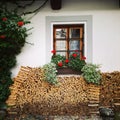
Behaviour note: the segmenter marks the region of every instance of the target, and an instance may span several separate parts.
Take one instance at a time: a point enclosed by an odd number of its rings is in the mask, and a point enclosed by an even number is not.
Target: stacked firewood
[[[115,107],[114,106],[115,99],[116,99],[120,100],[120,76],[120,72],[116,71],[115,72],[109,73],[104,73],[102,74],[102,78],[100,92],[100,102],[101,106]],[[120,103],[120,102],[119,100],[119,105]]]
[[[11,94],[6,102],[7,102],[8,105],[13,106],[14,106],[16,112],[25,113],[37,114],[44,115],[86,115],[91,112],[93,113],[98,110],[99,105],[102,106],[116,106],[120,105],[120,102],[118,102],[120,99],[120,72],[106,73],[102,73],[102,77],[101,84],[102,85],[98,86],[91,84],[86,83],[82,76],[75,75],[61,76],[57,76],[58,81],[58,85],[52,85],[48,83],[49,82],[43,80],[44,76],[44,72],[42,68],[38,68],[24,67],[22,66],[18,74],[13,80],[14,80],[14,84],[10,87],[11,91]],[[12,111],[12,106],[11,109]]]
[[[11,95],[10,95],[8,100],[7,101],[8,105],[15,105],[18,109],[18,111],[30,113],[36,113],[46,115],[51,114],[82,114],[86,114],[88,109],[92,110],[93,109],[97,109],[100,102],[100,106],[116,106],[114,107],[120,106],[120,72],[106,73],[102,73],[102,78],[100,87],[92,84],[87,84],[85,80],[80,76],[57,76],[58,81],[58,85],[52,85],[47,82],[43,80],[44,74],[43,70],[41,68],[37,68],[25,67],[22,66],[18,74],[14,79],[14,84],[10,87],[11,91]]]
[[[87,84],[85,80],[80,76],[68,76],[62,77],[58,76],[57,78],[58,80],[58,84],[56,85],[52,85],[47,82],[43,80],[44,74],[41,68],[35,68],[25,67],[21,67],[20,72],[19,72],[17,77],[15,78],[14,79],[14,83],[11,87],[11,95],[8,100],[7,103],[10,105],[15,105],[16,107],[16,111],[23,113],[29,113],[45,115],[54,115],[58,114],[63,115],[68,114],[72,115],[73,114],[86,114],[88,109],[86,109],[88,101],[87,92]]]
[[[21,90],[21,85],[23,84],[24,80],[26,80],[29,75],[29,72],[31,68],[29,67],[23,67],[22,65],[21,69],[18,74],[16,78],[13,78],[13,82],[15,83],[11,86],[10,85],[11,95],[10,94],[9,99],[5,102],[9,105],[12,106],[16,105],[17,93],[18,95],[19,90]]]

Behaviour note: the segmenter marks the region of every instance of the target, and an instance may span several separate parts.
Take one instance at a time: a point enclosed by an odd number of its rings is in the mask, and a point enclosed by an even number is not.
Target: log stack
[[[111,73],[104,73],[102,74],[102,78],[100,92],[100,104],[101,106],[112,107],[118,108],[119,106],[119,112],[120,110],[120,72],[116,71],[115,71]]]
[[[89,112],[86,110],[88,110],[87,106],[88,100],[86,89],[87,89],[87,84],[85,80],[80,76],[63,76],[65,77],[59,76],[57,77],[58,81],[59,84],[55,85],[52,85],[47,82],[43,80],[44,74],[41,68],[36,68],[24,67],[22,66],[16,78],[14,78],[14,84],[10,87],[11,89],[11,94],[7,102],[10,105],[15,105],[16,107],[16,111],[21,114],[24,113],[28,113],[44,115],[85,115]],[[12,108],[11,106],[11,110],[12,112]]]
[[[22,114],[23,113],[37,114],[44,115],[84,115],[93,114],[97,111],[98,113],[98,107],[105,106],[113,106],[119,109],[120,85],[120,72],[106,73],[102,73],[102,79],[100,87],[92,84],[89,84],[84,80],[82,76],[75,75],[61,76],[57,76],[58,81],[58,85],[52,85],[48,83],[49,82],[43,80],[44,76],[44,72],[43,72],[42,68],[36,68],[26,67],[22,66],[18,74],[13,80],[14,80],[14,84],[10,87],[11,91],[11,94],[6,102],[11,106],[15,106],[10,108],[10,111],[14,110],[18,113]]]
[[[100,97],[99,99],[100,95],[100,86],[91,84],[88,84],[88,94],[87,92],[88,101],[89,111],[89,115],[99,115],[99,109]]]

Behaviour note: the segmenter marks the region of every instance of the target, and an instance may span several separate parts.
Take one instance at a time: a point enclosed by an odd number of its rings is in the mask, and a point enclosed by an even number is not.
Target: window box
[[[61,75],[70,74],[74,74],[79,75],[83,72],[79,71],[66,67],[67,68],[57,68],[57,75]]]

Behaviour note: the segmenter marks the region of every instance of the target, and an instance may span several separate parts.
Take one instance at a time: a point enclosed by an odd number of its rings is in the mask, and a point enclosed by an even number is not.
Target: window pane
[[[62,56],[66,56],[66,52],[56,52],[56,54],[58,54]]]
[[[80,50],[80,41],[76,40],[71,40],[69,43],[69,49],[72,50]]]
[[[67,29],[61,29],[63,28],[59,29],[56,29],[56,36],[55,34],[56,38],[66,38],[66,35]]]
[[[80,29],[76,28],[71,28],[69,34],[70,38],[80,38]]]
[[[56,50],[66,50],[66,41],[56,41]]]

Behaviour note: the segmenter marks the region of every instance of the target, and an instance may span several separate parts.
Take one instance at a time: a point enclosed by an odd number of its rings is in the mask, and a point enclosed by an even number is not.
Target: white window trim
[[[51,51],[53,48],[53,25],[56,24],[84,24],[85,26],[85,31],[84,38],[85,42],[84,45],[85,43],[84,47],[85,47],[84,51],[86,59],[87,57],[86,62],[92,62],[92,16],[90,15],[86,16],[47,16],[46,19],[46,63],[49,63],[51,59],[52,54]]]

